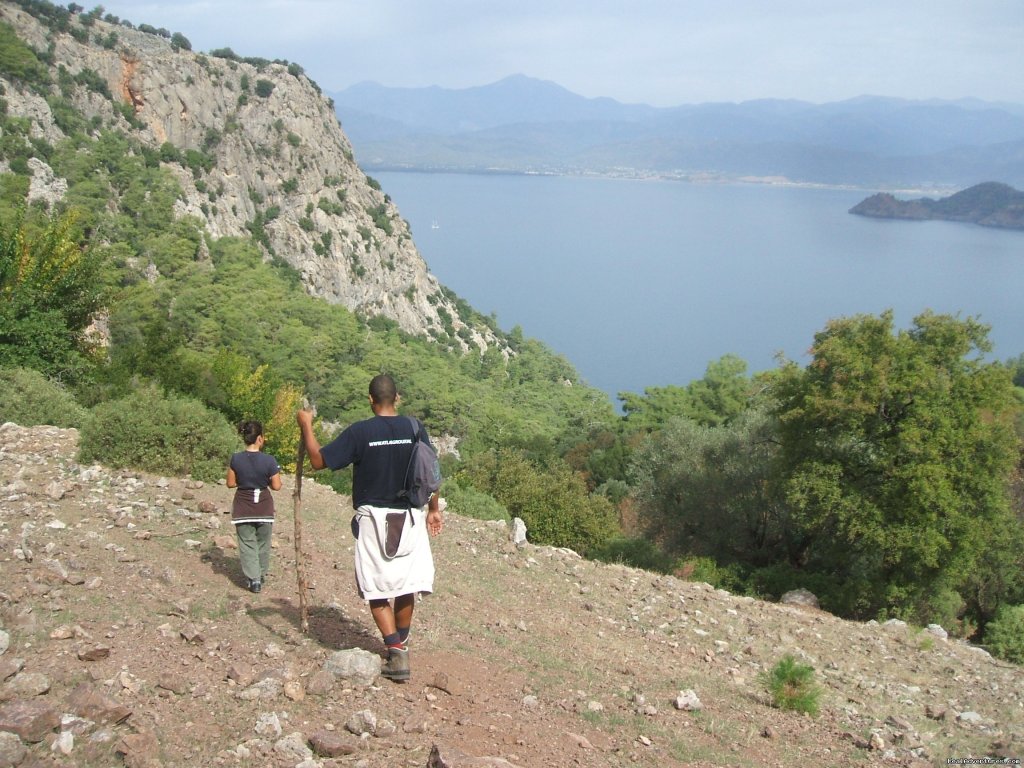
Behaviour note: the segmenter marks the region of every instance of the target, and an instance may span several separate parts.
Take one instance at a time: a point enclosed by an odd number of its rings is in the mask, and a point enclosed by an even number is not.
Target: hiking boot
[[[262,585],[260,580],[249,580],[248,584],[248,588],[250,592],[255,593],[260,593],[261,591]]]
[[[410,679],[409,653],[407,649],[401,648],[393,647],[388,649],[388,658],[382,666],[381,673],[382,676],[395,682],[403,682]]]

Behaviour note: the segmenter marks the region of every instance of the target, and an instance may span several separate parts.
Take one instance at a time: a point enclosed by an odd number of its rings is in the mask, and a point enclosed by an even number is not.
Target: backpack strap
[[[409,416],[404,417],[409,421],[414,431],[413,440],[415,442],[419,440],[419,435],[422,429],[422,425],[415,417]]]
[[[419,436],[422,426],[420,422],[415,418],[411,416],[405,416],[414,430],[412,450],[409,461],[406,468],[404,483],[407,485],[409,481],[409,476],[412,469],[415,452],[415,445],[419,440]],[[407,492],[404,488],[399,494],[399,498],[407,497]],[[410,514],[411,525],[415,525],[415,517]],[[411,512],[411,508],[408,510]]]

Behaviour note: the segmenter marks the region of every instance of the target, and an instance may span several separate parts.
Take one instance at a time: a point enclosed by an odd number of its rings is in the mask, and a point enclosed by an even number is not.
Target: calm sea
[[[1003,360],[1024,352],[1024,233],[943,222],[872,221],[846,212],[869,193],[864,191],[537,176],[436,174],[383,172],[374,174],[410,224],[417,247],[438,279],[484,314],[494,313],[502,330],[517,326],[567,358],[587,382],[611,395],[671,384],[682,385],[703,376],[708,363],[730,352],[746,360],[751,372],[775,367],[778,353],[805,365],[813,336],[832,318],[893,309],[898,326],[905,327],[923,310],[977,317],[992,326],[993,358]]]

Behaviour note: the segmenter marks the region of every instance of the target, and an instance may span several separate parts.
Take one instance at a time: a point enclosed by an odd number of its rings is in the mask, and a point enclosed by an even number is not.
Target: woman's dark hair
[[[238,430],[245,444],[250,445],[254,444],[257,438],[263,434],[263,428],[261,422],[253,420],[239,422]]]

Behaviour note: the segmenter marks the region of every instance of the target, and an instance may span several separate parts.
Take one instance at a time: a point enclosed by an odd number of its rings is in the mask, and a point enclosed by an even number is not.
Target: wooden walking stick
[[[309,625],[307,603],[307,594],[308,588],[305,571],[305,565],[302,547],[301,503],[301,488],[305,455],[305,449],[301,434],[298,443],[296,463],[295,482],[293,494],[294,508],[294,533],[296,572],[298,585],[301,622],[302,633],[308,632]]]

